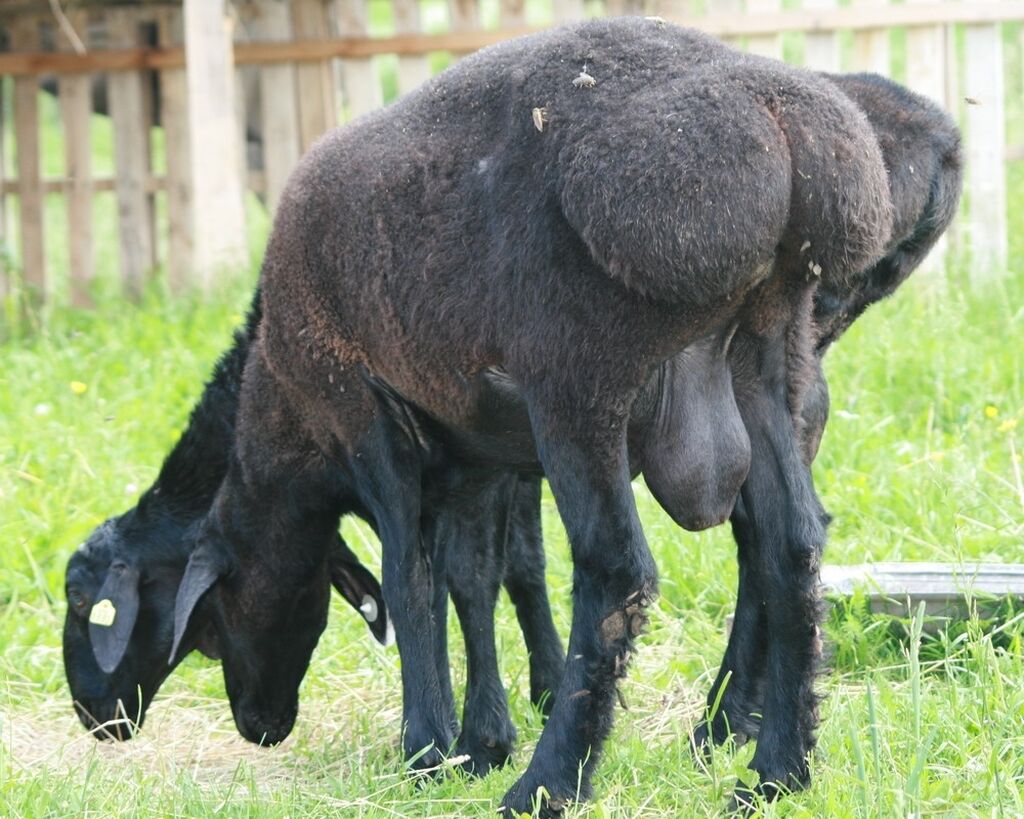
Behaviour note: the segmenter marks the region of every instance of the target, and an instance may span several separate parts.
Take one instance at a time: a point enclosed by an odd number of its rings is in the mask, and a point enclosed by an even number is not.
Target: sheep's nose
[[[286,739],[294,725],[296,714],[294,710],[282,716],[274,718],[269,718],[254,713],[240,712],[236,721],[237,727],[244,738],[251,742],[264,746],[274,746]]]
[[[117,702],[93,701],[74,701],[75,711],[84,727],[92,733],[93,737],[100,741],[125,741],[133,738],[138,728],[137,724],[131,719],[125,716],[124,708]]]

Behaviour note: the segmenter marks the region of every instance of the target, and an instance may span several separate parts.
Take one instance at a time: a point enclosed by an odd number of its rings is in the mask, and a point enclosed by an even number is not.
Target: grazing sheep
[[[232,349],[221,358],[185,431],[164,462],[157,479],[132,509],[103,523],[69,559],[65,583],[68,604],[63,635],[65,669],[76,712],[85,726],[101,737],[128,739],[143,722],[149,703],[174,666],[166,662],[171,646],[174,598],[192,548],[198,523],[202,520],[225,473],[233,435],[242,368],[259,320],[259,301],[257,297],[245,328],[236,332]],[[376,639],[386,641],[387,619],[379,585],[339,537],[330,549],[330,575],[335,588],[355,608],[361,611]],[[189,634],[181,657],[194,648],[211,657],[218,657],[215,633],[207,627]]]
[[[627,430],[637,399],[661,363],[688,350],[725,372],[733,333],[752,369],[744,400],[750,472],[728,477],[692,523],[703,527],[725,519],[738,487],[765,551],[766,614],[774,639],[760,740],[753,762],[766,792],[807,783],[806,753],[813,741],[817,558],[824,540],[823,517],[791,418],[813,374],[812,297],[818,283],[840,286],[879,259],[891,232],[891,204],[879,147],[863,114],[828,82],[802,71],[739,54],[702,35],[651,22],[619,19],[585,23],[500,45],[468,58],[395,105],[324,137],[299,165],[282,200],[262,272],[264,320],[246,367],[233,458],[182,579],[175,610],[175,645],[189,629],[211,621],[220,639],[226,685],[239,729],[249,738],[279,741],[295,722],[297,689],[324,620],[323,559],[337,513],[356,512],[373,520],[382,543],[384,592],[402,656],[406,751],[445,745],[448,718],[435,664],[428,561],[420,525],[439,506],[422,493],[438,473],[460,475],[451,492],[466,491],[492,470],[544,471],[569,534],[574,562],[574,609],[569,661],[534,759],[503,802],[513,811],[527,811],[543,785],[551,812],[578,793],[586,798],[625,667],[656,585],[656,571],[634,508]],[[684,522],[691,512],[669,492],[660,501]],[[668,469],[664,478],[686,496],[690,484]],[[729,414],[736,401],[712,406]]]
[[[817,453],[828,415],[828,388],[819,364],[831,345],[867,307],[891,294],[915,270],[955,216],[961,189],[960,133],[950,117],[934,103],[883,77],[867,74],[851,75],[828,75],[830,80],[862,108],[877,135],[887,170],[894,209],[893,231],[882,260],[844,286],[824,282],[816,291],[814,305],[816,376],[801,408],[804,461],[809,465]],[[761,564],[764,546],[741,497],[731,518],[740,564],[737,611],[721,668],[707,698],[709,708],[718,703],[713,721],[699,724],[694,734],[695,747],[704,748],[709,739],[721,743],[731,732],[741,740],[758,737],[767,689],[768,658],[775,635],[761,605],[767,593],[763,585]],[[734,383],[748,376],[732,357]],[[737,382],[737,397],[743,393]]]

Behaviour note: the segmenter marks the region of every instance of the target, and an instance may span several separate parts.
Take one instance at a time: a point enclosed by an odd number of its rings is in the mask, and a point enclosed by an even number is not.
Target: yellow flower
[[[82,395],[87,391],[88,387],[86,383],[79,381],[75,380],[71,381],[69,385],[72,392],[76,395]]]
[[[1018,419],[1013,418],[1003,421],[997,428],[999,432],[1004,433],[1008,432],[1016,428],[1018,424]]]
[[[230,320],[232,324],[237,325],[241,324],[243,320],[243,315],[236,313],[231,315]]]
[[[945,453],[941,451],[933,451],[928,456],[931,461],[936,462],[941,462],[945,457]]]
[[[984,410],[985,416],[990,419],[994,419],[998,416],[999,412],[997,407],[993,405],[987,405]]]

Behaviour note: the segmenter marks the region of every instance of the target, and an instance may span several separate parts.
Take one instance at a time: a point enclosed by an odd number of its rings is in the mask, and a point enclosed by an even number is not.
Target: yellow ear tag
[[[110,599],[104,599],[99,601],[92,607],[89,618],[89,622],[101,626],[108,627],[113,624],[116,616],[116,609]]]

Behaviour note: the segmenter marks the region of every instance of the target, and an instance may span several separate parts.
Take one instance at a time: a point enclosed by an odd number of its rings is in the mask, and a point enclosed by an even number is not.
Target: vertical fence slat
[[[117,71],[110,74],[108,79],[109,103],[114,135],[115,161],[115,189],[118,206],[120,270],[127,292],[134,297],[141,293],[146,274],[152,268],[153,250],[152,221],[146,187],[150,170],[149,137],[146,129],[141,71]],[[132,48],[138,45],[137,19],[133,11],[126,9],[107,12],[108,34],[112,47]]]
[[[288,176],[297,162],[302,151],[299,127],[295,67],[290,64],[261,66],[259,74],[263,155],[267,206],[271,213],[275,211]],[[279,0],[260,0],[255,16],[250,25],[254,39],[265,41],[286,41],[291,38],[292,26],[287,6]]]
[[[838,72],[841,67],[838,34],[834,32],[824,32],[820,33],[808,33],[805,37],[805,65],[809,68],[821,71]],[[836,0],[804,0],[804,7],[810,9],[821,9],[834,8],[837,4]]]
[[[780,34],[751,35],[747,41],[747,50],[752,53],[771,58],[782,59],[782,39]],[[747,0],[747,13],[756,14],[776,12],[780,9],[780,0]]]
[[[553,4],[554,20],[557,22],[564,22],[585,19],[586,15],[583,0],[554,0]]]
[[[236,155],[238,141],[234,117],[234,82],[231,25],[225,9],[225,0],[185,0],[185,29],[191,172],[194,201],[192,225],[195,268],[204,286],[210,288],[215,275],[224,268],[245,264],[247,255],[243,201],[243,184]]]
[[[379,107],[382,101],[380,85],[373,60],[369,58],[361,59],[346,59],[342,61],[345,97],[347,105],[348,118],[353,119]],[[363,0],[343,0],[338,7],[338,27],[341,36],[365,36],[367,32],[367,3]]]
[[[42,298],[45,292],[46,280],[45,266],[43,196],[40,163],[41,159],[38,99],[38,78],[33,76],[14,78],[14,116],[19,213],[20,255],[24,286],[32,298]],[[12,46],[21,51],[32,51],[38,47],[38,27],[35,19],[20,21],[11,27]]]
[[[5,110],[6,78],[0,75],[0,309],[2,309],[2,302],[11,291],[10,274],[8,267],[7,220],[6,198],[3,192],[4,181],[6,177],[5,120]]]
[[[92,152],[90,122],[92,109],[91,90],[92,75],[76,74],[59,77],[59,95],[64,137],[66,173],[69,182],[65,192],[67,200],[71,303],[75,306],[88,306],[91,302],[90,287],[94,274],[92,208],[93,193],[91,159]],[[88,20],[86,14],[80,11],[68,11],[68,22],[81,37],[86,37]],[[60,47],[66,51],[74,50],[71,42],[61,32]]]
[[[329,60],[310,62],[303,62],[296,65],[297,96],[298,100],[301,143],[302,151],[307,150],[320,135],[337,124],[337,115],[334,84],[334,73]],[[323,39],[329,36],[330,32],[327,10],[323,0],[292,0],[292,22],[295,39]]]
[[[869,29],[856,31],[853,36],[852,68],[856,71],[867,71],[889,76],[891,72],[891,63],[889,29]],[[866,10],[872,7],[884,6],[889,4],[889,0],[852,0],[854,6],[862,7]]]
[[[423,55],[400,55],[398,59],[398,86],[400,94],[408,93],[429,78],[430,70],[427,58]],[[395,31],[397,35],[419,33],[421,29],[421,18],[418,0],[392,0],[392,6],[394,17]]]
[[[1005,131],[1003,49],[1000,25],[977,25],[965,27],[965,60],[966,64],[965,93],[980,104],[966,106],[966,190],[969,207],[968,230],[972,253],[971,274],[977,281],[993,278],[1005,269],[1007,258],[1006,190],[1004,160],[1005,152]]]
[[[450,25],[451,31],[465,31],[474,29],[479,27],[479,9],[477,0],[449,0],[448,4]]]
[[[182,290],[192,279],[192,191],[187,80],[185,68],[163,69],[160,76],[160,92],[166,163],[166,199],[168,232],[167,251],[167,268],[171,289]],[[183,21],[181,9],[167,9],[160,11],[158,36],[161,46],[181,45],[183,39]]]
[[[524,26],[526,22],[525,5],[524,0],[500,0],[499,6],[500,12],[500,25],[504,27],[513,28]]]
[[[906,50],[907,87],[928,97],[945,106],[945,55],[944,28],[938,24],[907,27]],[[907,0],[908,4],[929,2],[929,0]]]

